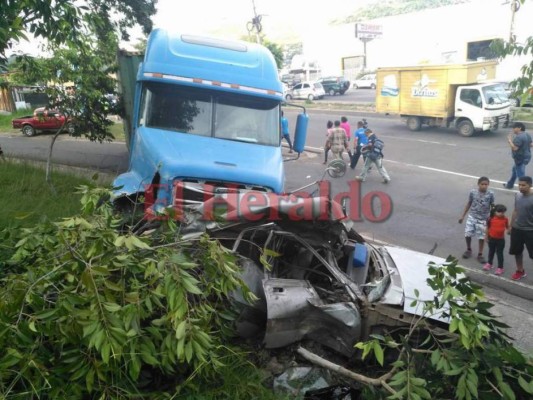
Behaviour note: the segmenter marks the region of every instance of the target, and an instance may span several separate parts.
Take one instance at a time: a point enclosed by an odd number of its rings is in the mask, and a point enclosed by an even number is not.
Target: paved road
[[[457,222],[466,202],[468,191],[477,186],[478,177],[487,176],[492,180],[491,188],[495,193],[497,202],[502,203],[511,211],[515,192],[503,189],[502,185],[510,172],[510,162],[509,149],[505,142],[506,130],[491,132],[468,138],[461,137],[453,129],[429,129],[418,132],[410,132],[398,118],[374,115],[368,118],[370,126],[385,142],[385,164],[392,178],[391,184],[383,185],[377,172],[373,172],[362,186],[362,197],[373,191],[383,191],[393,199],[393,213],[387,221],[373,224],[367,220],[360,222],[360,229],[382,240],[422,251],[428,251],[436,245],[435,254],[441,256],[460,255],[464,250],[463,226]],[[321,152],[304,163],[288,168],[289,176],[296,185],[322,177],[324,169]],[[327,119],[339,119],[338,112],[324,112],[312,111],[312,118],[309,128],[307,144],[319,150],[324,142]],[[346,191],[350,180],[354,179],[356,172],[349,170],[345,177],[332,180],[332,186],[336,192]],[[507,256],[507,270],[505,276],[509,276],[513,266],[511,259]],[[347,115],[352,125],[360,115]],[[466,264],[479,267],[473,260],[467,260]]]

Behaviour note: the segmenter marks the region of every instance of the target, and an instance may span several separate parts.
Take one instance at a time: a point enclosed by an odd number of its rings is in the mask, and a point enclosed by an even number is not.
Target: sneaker
[[[384,179],[382,183],[387,184],[390,182],[390,179]]]
[[[503,187],[506,189],[511,189],[515,186],[514,185],[510,187],[506,184],[508,183],[503,183]]]
[[[357,176],[354,178],[358,181],[364,182],[366,180],[361,176]]]
[[[471,250],[467,250],[463,253],[462,258],[466,259],[469,258],[470,258],[472,253]]]
[[[488,271],[492,269],[492,265],[489,263],[485,263],[482,269],[485,271]]]
[[[477,261],[481,263],[482,264],[486,263],[486,261],[484,257],[482,256],[484,255],[478,255],[477,257]]]
[[[496,269],[494,274],[500,276],[498,275],[502,275],[504,271],[504,269],[502,268],[498,268]]]
[[[517,270],[516,272],[512,274],[511,279],[515,280],[519,280],[527,276],[528,275],[524,272],[526,271],[519,271]]]

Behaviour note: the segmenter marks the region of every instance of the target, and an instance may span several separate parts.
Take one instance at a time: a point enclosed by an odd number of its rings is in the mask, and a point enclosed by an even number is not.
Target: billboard
[[[377,24],[359,23],[355,23],[355,34],[356,38],[363,39],[372,39],[383,36],[383,30],[382,25]]]

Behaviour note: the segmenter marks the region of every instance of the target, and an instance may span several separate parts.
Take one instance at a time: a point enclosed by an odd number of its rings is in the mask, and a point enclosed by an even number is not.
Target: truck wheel
[[[466,120],[461,122],[457,125],[457,128],[460,134],[465,137],[472,137],[475,131],[473,125],[470,121]]]
[[[22,133],[26,136],[30,137],[34,136],[36,132],[34,128],[32,126],[28,125],[24,125],[22,129]]]
[[[410,130],[415,131],[419,131],[421,128],[421,121],[419,117],[409,117],[407,120],[407,125]]]
[[[75,132],[75,128],[73,123],[72,122],[68,122],[70,123],[67,123],[66,130],[67,131],[69,135],[73,135]]]

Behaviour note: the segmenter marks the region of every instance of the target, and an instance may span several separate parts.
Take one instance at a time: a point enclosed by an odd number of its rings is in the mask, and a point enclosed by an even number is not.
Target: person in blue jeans
[[[516,179],[526,175],[525,171],[526,165],[531,161],[531,146],[532,140],[529,134],[525,132],[525,125],[520,122],[513,123],[513,133],[508,135],[508,143],[512,151],[513,164],[511,176],[507,183],[504,183],[504,187],[508,189],[513,189]]]
[[[357,129],[354,133],[354,153],[350,161],[350,168],[354,170],[362,153],[362,147],[368,143],[368,139],[365,134],[365,130],[364,126],[363,121],[357,121]]]
[[[285,117],[283,112],[282,110],[281,117],[281,125],[282,137],[288,142],[289,146],[289,153],[293,153],[293,147],[290,136],[288,119]]]

